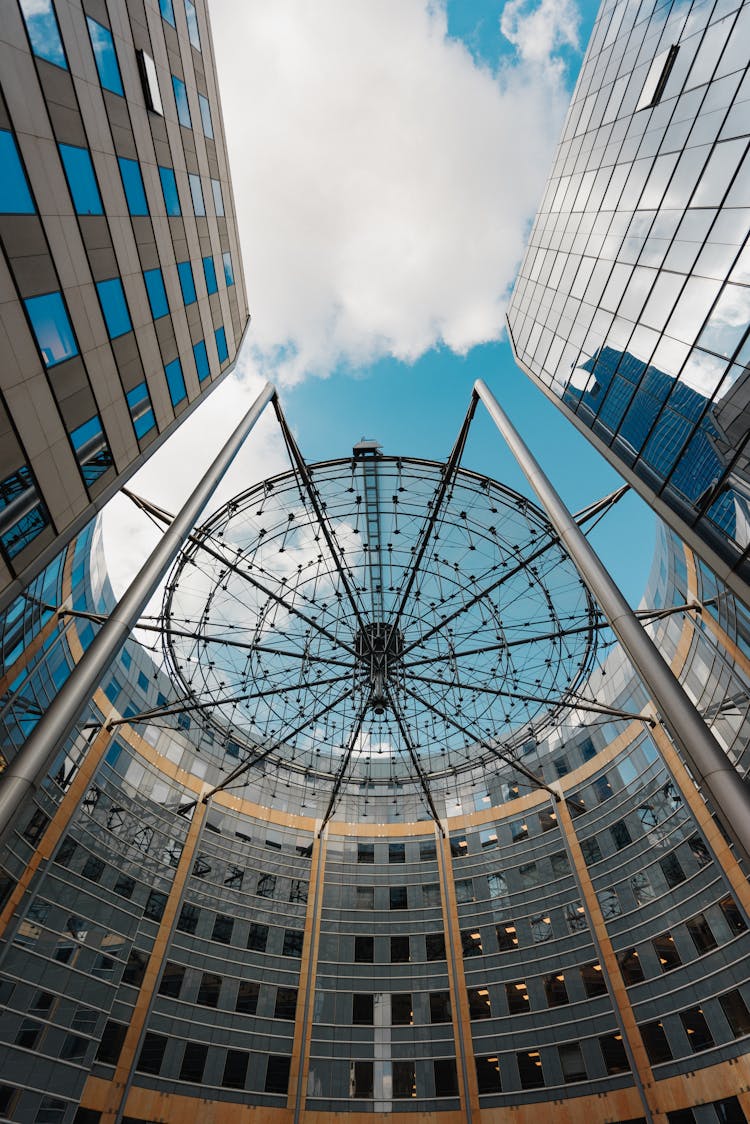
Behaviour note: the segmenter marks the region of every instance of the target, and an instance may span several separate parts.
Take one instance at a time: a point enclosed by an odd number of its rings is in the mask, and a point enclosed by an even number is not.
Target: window
[[[36,212],[26,177],[20,158],[15,140],[11,132],[0,128],[0,166],[3,172],[0,182],[0,212],[8,214],[28,214]]]
[[[422,886],[422,892],[423,906],[428,907],[441,905],[441,898],[440,887],[438,883],[430,883]]]
[[[507,881],[505,874],[497,872],[487,874],[488,886],[490,897],[494,898],[498,898],[506,896],[508,892]]]
[[[188,28],[189,38],[192,45],[196,50],[200,51],[201,47],[196,9],[191,0],[185,0],[185,9]]]
[[[192,124],[188,100],[186,87],[183,81],[172,74],[172,82],[178,120],[181,126],[192,130]]]
[[[461,931],[462,950],[464,958],[483,954],[483,949],[481,935],[480,931],[468,930]]]
[[[200,112],[202,126],[204,134],[208,139],[213,139],[214,135],[211,116],[210,105],[208,99],[203,95],[199,94],[198,97]]]
[[[71,1034],[67,1034],[64,1040],[59,1054],[61,1059],[79,1063],[83,1063],[90,1040],[79,1035]]]
[[[151,401],[145,381],[144,381],[127,393],[126,397],[136,435],[140,441],[156,424]]]
[[[165,166],[159,166],[159,173],[164,201],[167,215],[175,217],[181,215],[181,211],[175,175],[173,169]]]
[[[122,284],[118,277],[96,283],[97,291],[105,322],[110,338],[116,338],[132,330],[132,326]]]
[[[587,997],[594,997],[608,993],[607,992],[606,982],[599,962],[584,966],[580,970],[580,971]]]
[[[152,890],[150,893],[145,905],[144,916],[157,922],[161,920],[163,916],[167,901],[167,895],[158,891]]]
[[[185,1046],[182,1063],[179,1075],[180,1080],[189,1081],[196,1084],[202,1082],[208,1048],[205,1044],[187,1042]]]
[[[454,1097],[458,1095],[458,1084],[456,1063],[455,1059],[448,1058],[446,1059],[434,1059],[433,1064],[436,1097]]]
[[[249,1053],[245,1051],[229,1050],[227,1052],[222,1080],[222,1087],[236,1089],[244,1089],[249,1061]]]
[[[282,954],[286,956],[301,957],[302,953],[304,934],[302,930],[285,930],[283,941]]]
[[[357,848],[357,862],[361,864],[374,864],[374,844],[370,843],[358,843]]]
[[[44,365],[49,368],[78,354],[78,348],[63,300],[61,292],[54,292],[29,298],[24,302]]]
[[[390,939],[390,963],[406,963],[410,961],[410,945],[408,936],[392,936]]]
[[[603,803],[612,796],[612,787],[605,773],[596,778],[592,783],[592,787],[599,803]]]
[[[188,396],[187,395],[180,360],[177,358],[165,367],[165,373],[173,407],[177,405]]]
[[[127,1031],[127,1025],[109,1020],[105,1024],[96,1054],[96,1061],[111,1065],[117,1064]]]
[[[212,178],[211,183],[212,193],[214,202],[215,212],[217,217],[224,217],[225,213],[222,190],[220,181]],[[234,282],[227,279],[227,286]],[[228,251],[223,257],[229,257]],[[231,271],[231,262],[230,264],[230,273]],[[226,262],[225,269],[226,271]]]
[[[159,6],[162,18],[168,22],[172,27],[176,27],[172,0],[159,0]]]
[[[373,1098],[373,1061],[351,1061],[350,1066],[350,1097],[357,1099]]]
[[[198,907],[190,903],[183,903],[180,915],[176,926],[177,930],[191,934],[195,934],[200,911]]]
[[[519,873],[522,889],[529,889],[537,886],[540,882],[540,877],[538,868],[536,863],[532,862],[519,867]]]
[[[66,1102],[50,1096],[44,1096],[42,1099],[36,1115],[34,1119],[34,1124],[62,1124],[64,1119],[67,1107]]]
[[[660,101],[679,49],[678,45],[671,45],[670,47],[656,55],[649,68],[640,97],[636,106],[636,112],[654,106]]]
[[[373,1025],[374,1019],[374,996],[371,994],[352,994],[352,1025]]]
[[[638,953],[635,948],[630,948],[619,955],[619,961],[621,971],[626,987],[643,981],[645,977]]]
[[[370,886],[357,886],[355,894],[356,902],[356,908],[361,909],[370,910],[374,909],[374,888]]]
[[[750,1013],[742,995],[737,989],[719,997],[719,1002],[730,1026],[733,1036],[737,1038],[750,1033]]]
[[[103,860],[93,856],[89,856],[86,861],[83,867],[82,872],[82,876],[94,882],[99,881],[105,869],[105,864]]]
[[[430,1020],[431,1024],[448,1023],[452,1021],[450,994],[448,991],[442,991],[429,993]]]
[[[141,1072],[158,1075],[160,1071],[167,1043],[167,1038],[152,1032],[146,1032],[136,1069]]]
[[[43,1028],[41,1023],[31,1019],[24,1019],[21,1024],[17,1032],[14,1040],[15,1044],[25,1049],[34,1050],[37,1044]]]
[[[653,1066],[673,1059],[673,1055],[661,1021],[653,1021],[638,1027],[650,1062]]]
[[[159,88],[157,71],[152,57],[143,50],[139,48],[136,52],[147,108],[163,117],[163,105]]]
[[[595,837],[590,837],[592,838],[580,840],[581,849],[585,863],[589,866],[601,860],[602,856],[601,850],[598,842]]]
[[[305,904],[308,899],[308,893],[309,885],[306,880],[298,879],[292,879],[289,892],[289,901]]]
[[[185,966],[168,961],[166,961],[161,980],[157,994],[173,998],[178,998],[181,990],[185,972]]]
[[[552,938],[553,934],[551,919],[547,914],[538,916],[531,917],[530,921],[533,943],[543,943]]]
[[[718,903],[721,910],[733,936],[739,935],[747,929],[746,923],[733,897],[727,896]]]
[[[197,216],[205,216],[206,212],[200,176],[189,172],[188,178],[192,201],[194,214]]]
[[[434,841],[430,840],[426,841],[424,840],[419,843],[419,850],[420,862],[425,862],[436,861],[437,855],[436,845]],[[226,259],[230,257],[227,252],[224,256],[226,268]],[[227,279],[227,284],[231,283]]]
[[[488,1019],[492,1017],[490,999],[488,989],[484,988],[468,988],[467,990],[470,1018],[473,1020]]]
[[[674,938],[668,933],[653,938],[652,943],[655,952],[659,960],[662,972],[667,972],[681,965],[682,962],[674,942]]]
[[[668,885],[671,889],[685,880],[686,876],[678,859],[673,853],[659,860],[661,868],[663,872]]]
[[[630,1068],[621,1033],[614,1034],[599,1037],[599,1042],[608,1075],[614,1075],[629,1072]]]
[[[234,919],[230,916],[218,914],[215,919],[211,939],[218,942],[230,945],[232,936],[234,924]]]
[[[609,830],[616,850],[620,850],[632,842],[629,830],[624,820],[620,820],[611,826]]]
[[[226,286],[229,287],[234,284],[234,280],[233,269],[230,251],[225,251],[222,256],[224,271]]]
[[[203,258],[203,267],[207,291],[209,295],[217,292],[218,286],[213,257],[210,255]]]
[[[524,821],[515,821],[510,824],[512,841],[515,842],[513,843],[527,839],[529,834],[527,823]]]
[[[388,859],[389,863],[406,863],[405,844],[401,843],[389,843],[388,848]]]
[[[496,937],[499,951],[511,951],[518,946],[518,939],[515,924],[511,921],[496,924]]]
[[[16,557],[48,524],[49,519],[38,493],[37,487],[30,469],[26,464],[0,482],[0,518],[3,528],[0,532],[0,542],[10,558]],[[23,496],[23,503],[15,518],[8,511],[13,501]]]
[[[124,94],[120,72],[111,31],[87,15],[87,24],[99,79],[103,88],[121,96]]]
[[[370,936],[355,936],[354,943],[354,961],[357,963],[373,963],[374,959],[374,938]]]
[[[274,1018],[293,1021],[295,1017],[298,993],[296,988],[289,988],[279,987],[277,990],[275,1003]]]
[[[680,1014],[680,1018],[694,1053],[714,1046],[714,1041],[701,1007],[694,1007]]]
[[[228,350],[225,331],[223,326],[215,330],[215,338],[218,356],[220,364],[224,363],[228,358]],[[403,889],[405,898],[406,892],[406,888],[391,887],[391,897],[393,897],[393,890]],[[392,908],[406,908],[406,905],[399,907],[390,906]]]
[[[701,913],[686,921],[686,928],[699,955],[702,955],[716,948],[717,942],[709,925],[704,915]]]
[[[246,1014],[255,1015],[257,1008],[260,985],[254,981],[240,981],[236,1001],[235,1008],[236,1012]]]
[[[113,463],[112,455],[102,428],[101,421],[98,415],[94,416],[70,433],[71,439],[85,484],[90,487]]]
[[[268,936],[268,926],[260,923],[251,922],[249,927],[247,943],[247,947],[249,950],[265,952]]]
[[[530,1003],[526,981],[519,981],[505,984],[506,997],[509,1011],[510,1014],[524,1013],[530,1011]]]
[[[705,842],[700,835],[696,833],[687,840],[692,853],[696,860],[699,867],[704,867],[710,864],[712,860],[711,854]]]
[[[62,68],[67,69],[67,63],[52,0],[20,0],[20,6],[33,52],[36,56]]]
[[[519,1052],[516,1055],[521,1085],[522,1089],[531,1089],[544,1086],[544,1078],[539,1051]]]
[[[457,903],[462,904],[473,902],[475,899],[472,879],[462,879],[455,882],[455,887]]]
[[[502,1091],[499,1063],[497,1055],[487,1057],[476,1057],[475,1060],[478,1089],[479,1094],[490,1093],[498,1093]]]
[[[103,214],[103,208],[89,150],[83,148],[59,143],[60,153],[76,213],[86,215]]]
[[[287,1095],[291,1057],[277,1056],[269,1056],[267,1064],[264,1092]]]
[[[426,961],[438,961],[446,959],[446,951],[445,938],[443,934],[426,934],[425,938],[426,950]]]
[[[167,315],[169,311],[169,307],[161,269],[155,268],[144,272],[144,279],[152,315],[155,320]]]
[[[394,1060],[392,1073],[393,1085],[393,1098],[399,1099],[416,1097],[416,1065],[415,1061]]]
[[[562,972],[549,975],[544,978],[544,986],[547,1003],[550,1008],[563,1005],[567,1005],[569,1001],[564,974]]]
[[[396,1026],[401,1026],[412,1025],[413,1021],[413,1012],[412,997],[411,993],[396,993],[391,995],[391,1025]]]
[[[222,978],[214,973],[204,972],[202,975],[197,997],[196,1003],[210,1007],[217,1007],[221,988]]]
[[[132,216],[147,216],[149,211],[142,177],[138,161],[122,157],[117,158],[129,213]]]
[[[189,305],[195,302],[197,298],[192,268],[190,261],[177,262],[177,266],[181,289],[183,300],[185,305]]]
[[[580,1046],[577,1042],[560,1044],[558,1050],[564,1083],[571,1083],[586,1080],[587,1074]]]

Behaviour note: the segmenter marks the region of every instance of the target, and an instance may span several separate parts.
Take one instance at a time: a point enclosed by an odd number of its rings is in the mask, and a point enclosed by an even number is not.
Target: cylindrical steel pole
[[[476,380],[474,392],[484,404],[523,472],[584,581],[602,609],[616,635],[659,709],[666,728],[671,733],[695,779],[701,785],[715,812],[747,862],[750,855],[750,791],[711,733],[694,705],[630,607],[616,584],[534,457],[483,380]]]
[[[4,840],[12,824],[15,813],[26,796],[38,788],[81,713],[145,607],[260,415],[277,392],[268,382],[221,450],[122,597],[17,755],[0,778],[0,842]]]

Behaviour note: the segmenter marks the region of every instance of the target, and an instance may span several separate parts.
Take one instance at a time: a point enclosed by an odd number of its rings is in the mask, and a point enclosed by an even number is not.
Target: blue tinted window
[[[136,435],[139,440],[155,426],[155,419],[147,386],[144,381],[127,393],[127,401]]]
[[[178,263],[177,266],[184,304],[188,305],[196,301],[196,293],[192,268],[189,261]]]
[[[0,481],[0,516],[2,520],[3,529],[0,535],[0,541],[9,558],[13,558],[47,526],[49,521],[46,511],[40,499],[32,473],[28,466],[25,465]],[[17,516],[8,516],[7,509],[13,503]]]
[[[176,26],[172,0],[159,0],[160,11],[163,18],[174,27]]]
[[[159,166],[159,172],[165,204],[167,214],[173,216],[179,216],[181,211],[175,176],[171,168]]]
[[[222,191],[220,182],[212,178],[211,183],[216,215],[220,217],[225,215]]]
[[[215,332],[216,345],[220,363],[223,363],[228,357],[228,351],[224,327],[219,327]]]
[[[136,160],[119,157],[118,162],[129,212],[131,216],[144,216],[149,214],[145,191],[139,165]]]
[[[204,340],[199,340],[193,347],[195,360],[199,381],[203,381],[210,375],[210,369],[206,346]]]
[[[199,93],[198,97],[203,131],[205,136],[212,139],[214,138],[210,107],[208,99]]]
[[[95,482],[114,462],[98,415],[95,415],[86,422],[74,430],[70,434],[84,481],[89,486]]]
[[[199,176],[191,173],[188,177],[195,216],[205,216],[206,212],[201,183]]]
[[[29,298],[24,302],[45,366],[50,367],[78,354],[78,348],[70,321],[60,292],[53,292],[45,295]]]
[[[192,0],[185,0],[185,8],[188,28],[190,41],[193,47],[200,52],[201,46],[196,10]]]
[[[11,132],[3,129],[0,133],[0,212],[5,213],[25,214],[34,213],[35,208],[21,162],[15,140]]]
[[[233,268],[232,266],[231,255],[229,251],[222,254],[226,285],[228,287],[234,284]]]
[[[170,396],[173,406],[175,406],[185,399],[187,395],[181,365],[178,357],[166,366],[165,370]]]
[[[99,78],[102,87],[118,95],[124,94],[112,33],[108,29],[87,15],[87,23]]]
[[[53,6],[52,0],[20,0],[22,12],[34,55],[67,70],[67,64],[60,34]]]
[[[209,294],[215,293],[218,287],[214,262],[212,256],[203,257],[203,266],[207,290]]]
[[[144,271],[144,278],[153,318],[157,319],[169,313],[169,307],[162,274],[159,268]]]
[[[173,75],[172,81],[179,123],[186,128],[192,128],[191,118],[186,89],[184,82],[177,77]]]
[[[75,210],[79,214],[103,214],[103,208],[90,154],[87,149],[60,143],[59,149]]]
[[[118,277],[98,282],[96,286],[105,321],[110,338],[115,338],[129,332],[132,328],[131,322],[121,281]]]

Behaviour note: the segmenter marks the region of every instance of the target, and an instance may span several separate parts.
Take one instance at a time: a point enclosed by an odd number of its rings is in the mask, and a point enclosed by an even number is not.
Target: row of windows
[[[684,924],[693,946],[699,956],[705,955],[718,947],[719,943],[704,913],[701,912],[687,919]],[[666,973],[682,965],[683,960],[672,933],[668,931],[651,938],[650,944],[661,971]],[[624,982],[628,986],[642,982],[646,977],[640,954],[636,948],[632,947],[618,954],[619,963]],[[733,898],[728,895],[717,904],[732,936],[737,936],[747,930],[747,925]]]
[[[258,1014],[276,1019],[295,1020],[298,989],[290,987],[275,987],[250,980],[224,980],[222,976],[211,972],[202,972],[193,1001],[199,1005],[214,1008],[225,1005],[219,1003],[223,984],[225,988],[225,1002],[238,1013],[254,1015]],[[186,966],[172,961],[166,961],[158,991],[159,995],[175,999],[184,998]],[[289,933],[283,954],[300,957],[302,948],[302,933]],[[138,987],[145,971],[145,957],[140,953],[137,972],[124,981]]]
[[[665,1027],[671,1020],[666,1017],[662,1020],[656,1020],[639,1027],[650,1062],[654,1065],[670,1061],[682,1052],[678,1047],[673,1048]],[[696,1053],[713,1047],[716,1043],[702,1007],[696,1006],[672,1016],[672,1019],[679,1018],[690,1045],[692,1052]],[[738,1038],[750,1034],[750,1012],[742,995],[737,989],[718,996],[718,1002],[734,1038]]]

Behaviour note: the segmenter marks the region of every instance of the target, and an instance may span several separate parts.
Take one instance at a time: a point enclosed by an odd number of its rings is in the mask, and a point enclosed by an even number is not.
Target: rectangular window
[[[680,1018],[694,1053],[714,1046],[714,1041],[701,1007],[695,1007],[681,1013]]]
[[[70,435],[81,472],[86,485],[90,486],[113,465],[112,454],[103,431],[99,415],[95,415],[86,422],[72,431]]]
[[[240,1013],[253,1015],[256,1013],[260,986],[258,982],[252,981],[241,981],[239,985],[235,1008],[236,1012]]]
[[[147,108],[163,117],[163,105],[160,92],[156,67],[152,57],[140,48],[136,51]]]
[[[182,906],[180,916],[177,923],[177,930],[193,935],[196,931],[200,911],[198,907],[190,903],[184,903]]]
[[[465,958],[482,954],[483,950],[481,935],[480,931],[465,930],[461,932],[462,951]]]
[[[215,338],[218,356],[221,365],[228,360],[228,350],[225,331],[223,325],[215,330]],[[391,908],[406,908],[406,906],[400,907],[391,906]],[[405,895],[405,887],[404,892]]]
[[[413,1006],[411,993],[396,993],[391,996],[391,1025],[396,1026],[404,1026],[413,1024]]]
[[[679,49],[678,45],[672,45],[655,56],[648,71],[640,97],[636,106],[636,112],[656,105],[660,100],[672,69]]]
[[[152,315],[155,320],[169,314],[169,306],[162,273],[160,268],[144,271],[144,279]]]
[[[234,919],[230,916],[218,914],[215,919],[211,939],[218,942],[230,945],[232,936],[234,924]]]
[[[273,898],[275,893],[277,879],[276,876],[267,873],[263,873],[259,875],[256,892],[258,897]]]
[[[350,1062],[350,1097],[357,1099],[367,1099],[373,1097],[373,1061],[359,1061]]]
[[[625,821],[621,820],[610,826],[610,833],[616,849],[620,850],[632,842],[629,830]]]
[[[750,1034],[750,1013],[742,995],[737,989],[719,997],[720,1004],[735,1038]]]
[[[192,1043],[188,1042],[185,1046],[182,1063],[178,1079],[196,1084],[202,1082],[208,1049],[207,1045],[199,1043]]]
[[[607,989],[600,963],[596,962],[592,964],[583,966],[580,971],[587,997],[594,997],[606,994]]]
[[[472,879],[462,879],[455,882],[455,887],[457,903],[462,904],[473,902],[475,898]]]
[[[506,998],[510,1015],[528,1012],[530,1009],[530,1003],[526,981],[519,981],[505,984]]]
[[[549,975],[544,978],[544,986],[547,1003],[550,1008],[569,1004],[569,999],[566,986],[564,973],[560,972]]]
[[[185,83],[178,77],[172,75],[172,83],[176,106],[178,120],[181,126],[192,130],[192,124],[186,88]]]
[[[213,257],[210,255],[203,258],[203,267],[207,290],[209,295],[217,292],[218,287]]]
[[[210,366],[204,339],[193,345],[193,349],[197,372],[200,383],[210,376]]]
[[[580,1046],[577,1042],[561,1044],[558,1048],[564,1083],[571,1083],[586,1080],[587,1076],[586,1070]]]
[[[144,909],[145,917],[157,922],[161,921],[163,916],[167,901],[167,895],[155,890],[151,890]]]
[[[146,1032],[136,1068],[138,1071],[154,1075],[159,1075],[167,1043],[167,1038],[152,1032]]]
[[[184,303],[186,306],[195,302],[197,298],[192,267],[190,261],[186,261],[177,263],[178,274]]]
[[[168,961],[166,961],[161,980],[157,994],[172,998],[178,998],[180,994],[185,972],[185,966]]]
[[[449,991],[442,991],[429,993],[430,1020],[431,1024],[449,1023],[452,1019],[450,997]]]
[[[361,864],[374,864],[374,844],[370,843],[358,843],[357,848],[357,862]]]
[[[422,898],[423,906],[428,907],[441,905],[441,900],[440,887],[438,883],[431,883],[422,886]]]
[[[668,933],[653,938],[652,945],[658,958],[662,972],[666,972],[680,966],[682,962],[674,942],[674,938]]]
[[[370,886],[358,886],[355,888],[356,906],[357,909],[371,910],[374,909],[374,888]]]
[[[408,908],[407,886],[391,886],[389,889],[389,908],[392,910],[404,910]]]
[[[212,193],[214,201],[215,212],[217,217],[224,217],[225,213],[222,190],[220,181],[212,178],[211,181]],[[227,284],[232,283],[228,281]]]
[[[122,157],[117,158],[129,213],[132,216],[147,216],[149,211],[142,177],[138,161]]]
[[[96,1061],[111,1065],[117,1064],[127,1031],[127,1025],[116,1022],[110,1020],[106,1022],[99,1044],[96,1055]]]
[[[492,1093],[498,1093],[502,1091],[498,1056],[480,1057],[476,1056],[475,1061],[479,1094]]]
[[[373,1025],[374,1019],[374,996],[371,994],[352,994],[352,1025]]]
[[[513,951],[518,945],[518,940],[516,927],[513,921],[507,921],[496,924],[496,938],[499,951]]]
[[[354,941],[354,959],[355,963],[373,963],[374,959],[374,938],[370,936],[355,936]]]
[[[733,897],[727,896],[719,902],[719,906],[730,929],[733,936],[739,935],[747,929],[747,925]]]
[[[406,963],[410,961],[410,944],[408,936],[392,936],[390,939],[390,963]]]
[[[426,934],[425,938],[426,952],[426,961],[441,961],[446,959],[446,948],[444,934]]]
[[[7,214],[30,214],[35,212],[35,208],[14,136],[11,132],[5,129],[0,129],[0,166],[2,173],[0,180],[0,212]]]
[[[204,95],[200,94],[198,96],[201,120],[204,134],[208,139],[213,139],[214,135],[210,107],[208,99]]]
[[[638,952],[635,948],[630,948],[619,954],[618,958],[620,966],[621,973],[626,986],[630,986],[643,981],[645,977]]]
[[[40,534],[49,523],[49,518],[38,493],[37,487],[30,469],[25,465],[0,481],[0,542],[9,558],[13,558]]]
[[[401,843],[389,843],[388,848],[388,859],[389,863],[406,863],[405,844]]]
[[[244,1089],[249,1061],[249,1053],[245,1051],[229,1050],[227,1052],[222,1080],[222,1087],[233,1089]]]
[[[295,1019],[298,993],[297,988],[289,988],[279,987],[277,990],[275,1003],[274,1018],[292,1021]]]
[[[302,930],[285,930],[283,939],[282,954],[286,956],[301,957],[302,953],[304,934]]]
[[[434,1059],[433,1067],[436,1097],[458,1097],[458,1085],[456,1061],[450,1057],[446,1059]]]
[[[539,1051],[530,1051],[528,1052],[520,1052],[516,1055],[521,1086],[524,1089],[531,1089],[544,1086],[544,1078]]]
[[[112,34],[110,30],[99,23],[90,16],[86,16],[87,24],[99,79],[103,88],[123,97],[124,92]]]
[[[226,286],[229,287],[234,284],[234,279],[232,261],[230,251],[225,251],[222,256]]]
[[[132,331],[132,327],[122,283],[119,277],[97,282],[96,287],[105,322],[109,336],[113,339]]]
[[[704,915],[700,913],[691,918],[686,921],[686,927],[698,954],[702,955],[716,948],[717,946],[717,941]]]
[[[285,1056],[269,1056],[267,1064],[264,1092],[286,1095],[288,1090],[291,1057]]]
[[[218,1004],[221,987],[222,979],[219,975],[209,972],[204,972],[201,978],[196,1001],[199,1004],[209,1007],[216,1008]]]
[[[201,46],[196,8],[191,0],[185,0],[185,8],[189,37],[191,44],[196,50],[201,51]]]
[[[415,1061],[393,1060],[393,1099],[400,1099],[416,1097],[416,1065]]]
[[[470,1019],[475,1020],[488,1019],[492,1017],[489,993],[488,988],[468,988],[467,991]]]
[[[36,56],[62,68],[67,69],[67,63],[52,0],[20,0],[21,10],[33,52]]]
[[[159,173],[166,211],[168,216],[176,217],[181,215],[181,211],[175,175],[173,169],[165,166],[159,166]]]
[[[672,1060],[673,1055],[662,1024],[659,1020],[642,1025],[639,1028],[650,1063],[654,1065]]]
[[[187,397],[187,393],[179,357],[174,360],[165,366],[165,372],[172,405],[176,406]]]
[[[49,368],[78,354],[78,348],[61,292],[50,293],[26,299],[24,303],[45,366]]]
[[[206,215],[205,205],[200,177],[199,175],[191,173],[188,176],[194,214],[200,217]]]
[[[663,872],[668,885],[671,889],[685,880],[686,876],[678,859],[675,854],[671,854],[659,860],[661,868]]]
[[[251,922],[248,930],[247,949],[254,951],[265,952],[268,936],[268,926],[260,923]]]
[[[615,1075],[631,1071],[621,1033],[617,1033],[612,1035],[600,1036],[599,1041],[608,1075]]]
[[[168,22],[172,27],[176,27],[175,19],[172,0],[159,0],[159,7],[162,18]]]

